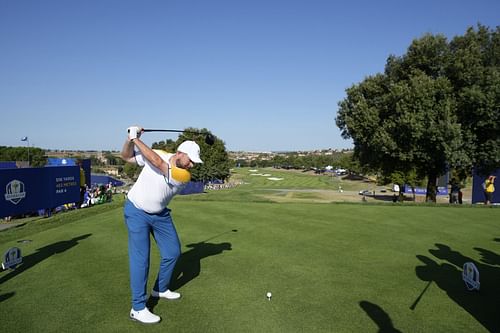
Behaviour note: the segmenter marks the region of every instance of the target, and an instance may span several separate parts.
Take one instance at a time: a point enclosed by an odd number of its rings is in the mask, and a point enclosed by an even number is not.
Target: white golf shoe
[[[164,298],[170,300],[176,300],[180,298],[181,296],[181,294],[176,292],[171,291],[167,289],[165,292],[160,292],[153,290],[152,291],[151,296],[157,298]]]
[[[138,311],[131,309],[130,314],[130,318],[133,320],[138,321],[142,323],[148,324],[152,324],[157,323],[161,321],[161,317],[150,312],[148,308],[147,307],[142,310]]]

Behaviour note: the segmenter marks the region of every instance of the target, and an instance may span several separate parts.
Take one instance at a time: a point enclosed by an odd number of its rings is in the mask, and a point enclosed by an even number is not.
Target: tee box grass
[[[244,169],[237,187],[202,194],[176,197],[170,206],[182,245],[182,252],[172,280],[172,287],[184,295],[180,301],[151,300],[148,304],[163,320],[159,325],[146,326],[129,320],[130,296],[128,273],[127,234],[122,212],[123,198],[117,195],[112,203],[56,215],[48,219],[31,221],[20,227],[0,232],[0,252],[17,245],[23,252],[23,263],[14,270],[0,272],[0,317],[7,332],[140,332],[144,331],[199,332],[376,332],[382,331],[421,332],[476,332],[499,331],[498,301],[500,297],[500,237],[498,233],[499,209],[472,206],[374,204],[353,203],[275,202],[259,195],[272,188],[328,189],[310,175],[276,185],[277,181],[266,182],[263,176],[249,176]],[[473,261],[480,271],[481,287],[479,292],[467,292],[461,276],[463,263]],[[152,286],[158,269],[159,255],[153,240],[148,288]],[[272,292],[271,301],[266,298],[266,292]]]

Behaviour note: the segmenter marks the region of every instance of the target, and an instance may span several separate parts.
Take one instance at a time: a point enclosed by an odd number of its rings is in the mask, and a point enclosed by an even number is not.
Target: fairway
[[[0,249],[3,253],[9,246],[20,246],[25,262],[15,270],[0,272],[0,317],[8,332],[140,332],[144,331],[193,332],[317,332],[476,332],[499,331],[498,301],[500,297],[500,236],[498,232],[500,209],[468,206],[460,207],[443,206],[343,203],[330,204],[290,202],[276,203],[261,197],[259,192],[271,187],[261,179],[258,184],[176,198],[171,205],[183,252],[176,268],[174,286],[184,297],[180,300],[148,303],[163,319],[159,325],[145,326],[129,320],[130,296],[128,281],[127,235],[119,197],[107,208],[103,206],[61,214],[56,224],[44,219],[45,228],[35,228],[36,220],[20,228],[0,232]],[[481,273],[481,292],[467,292],[461,278],[462,264],[468,261],[474,261]],[[154,245],[149,285],[151,289],[158,267],[158,252]],[[283,187],[326,189],[309,178],[305,186],[283,183]],[[265,296],[269,290],[273,295],[270,301]],[[22,239],[30,239],[30,243],[17,243]]]

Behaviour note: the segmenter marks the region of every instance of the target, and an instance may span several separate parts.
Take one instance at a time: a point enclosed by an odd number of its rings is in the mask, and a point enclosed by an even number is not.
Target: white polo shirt
[[[165,209],[175,194],[179,193],[185,184],[179,183],[173,180],[169,175],[165,175],[148,161],[144,159],[141,153],[136,151],[135,159],[138,165],[144,166],[136,182],[129,192],[127,197],[135,207],[151,214],[158,213]],[[170,171],[170,158],[174,155],[161,150],[154,150],[162,159],[168,163]]]

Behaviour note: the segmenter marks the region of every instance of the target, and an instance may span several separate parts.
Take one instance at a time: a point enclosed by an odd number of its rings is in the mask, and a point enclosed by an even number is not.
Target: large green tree
[[[443,35],[426,35],[412,42],[405,55],[400,57],[392,56],[388,58],[384,73],[371,76],[346,90],[347,96],[340,104],[336,122],[344,138],[353,138],[355,156],[361,164],[386,175],[396,172],[406,173],[413,169],[419,178],[427,177],[427,199],[435,202],[436,178],[446,172],[450,167],[467,168],[473,165],[489,170],[499,166],[499,99],[500,93],[498,32],[479,26],[477,31],[471,28],[464,37],[455,37],[450,44]],[[459,69],[473,66],[466,74]]]
[[[204,163],[195,165],[195,166],[191,171],[193,181],[208,181],[217,179],[226,180],[230,175],[230,168],[232,164],[230,160],[223,141],[215,136],[213,145],[210,145],[205,142],[205,136],[212,133],[206,129],[186,128],[184,133],[180,134],[176,141],[168,140],[153,143],[152,147],[156,149],[163,149],[167,151],[174,152],[181,143],[186,140],[193,140],[199,144],[201,152],[200,156]],[[190,132],[198,132],[202,134],[188,133]]]

